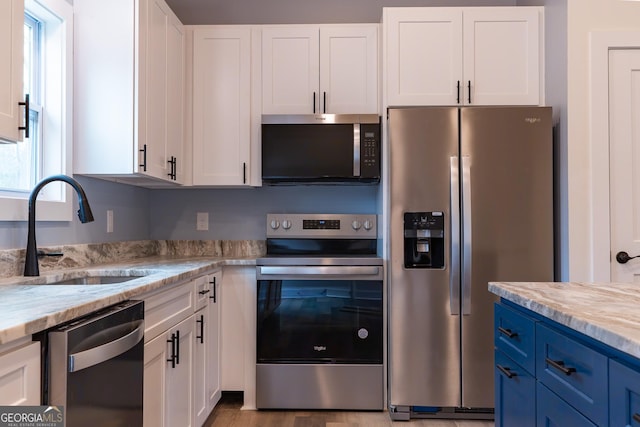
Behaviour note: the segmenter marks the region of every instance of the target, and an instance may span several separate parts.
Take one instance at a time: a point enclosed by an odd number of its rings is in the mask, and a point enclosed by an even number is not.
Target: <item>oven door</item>
[[[310,363],[353,364],[382,364],[383,354],[383,295],[382,266],[278,266],[257,266],[257,363],[262,364],[306,364]]]

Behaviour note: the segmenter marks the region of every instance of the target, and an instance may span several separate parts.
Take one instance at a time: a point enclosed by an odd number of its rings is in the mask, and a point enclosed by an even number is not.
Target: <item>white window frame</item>
[[[73,7],[65,0],[25,0],[25,9],[45,24],[43,30],[42,57],[45,80],[42,96],[42,103],[46,113],[41,117],[42,141],[42,178],[58,174],[70,175],[72,170],[73,94]],[[37,197],[37,219],[49,221],[71,221],[73,216],[73,195],[70,187],[60,182],[53,182],[44,187]],[[28,217],[28,202],[29,194],[24,192],[1,192],[0,197],[0,221],[26,221]]]

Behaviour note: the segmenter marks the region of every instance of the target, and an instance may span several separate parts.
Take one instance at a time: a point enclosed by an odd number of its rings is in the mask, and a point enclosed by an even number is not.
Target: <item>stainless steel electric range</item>
[[[256,399],[258,408],[384,410],[383,337],[383,261],[377,254],[377,224],[375,215],[313,214],[268,214],[267,219],[267,255],[257,260],[257,368]]]

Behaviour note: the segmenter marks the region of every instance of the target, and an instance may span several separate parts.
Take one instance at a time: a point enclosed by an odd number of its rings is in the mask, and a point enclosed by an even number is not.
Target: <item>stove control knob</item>
[[[368,231],[372,229],[373,227],[373,222],[370,220],[365,220],[363,224],[364,229]]]
[[[288,230],[291,228],[292,224],[290,220],[285,220],[287,219],[283,220],[282,225],[283,229]]]
[[[361,228],[362,224],[358,220],[354,220],[352,223],[352,228],[355,230],[359,230]]]
[[[278,229],[280,227],[280,223],[279,221],[274,219],[270,223],[270,227],[274,230]]]

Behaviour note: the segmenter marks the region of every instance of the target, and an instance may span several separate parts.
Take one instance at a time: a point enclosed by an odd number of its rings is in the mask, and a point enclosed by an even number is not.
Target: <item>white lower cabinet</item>
[[[40,405],[40,343],[28,341],[15,347],[11,347],[4,352],[0,345],[0,405],[11,405],[15,406],[36,405]]]
[[[219,287],[222,273],[218,270],[188,282],[149,295],[145,300],[145,355],[144,378],[144,427],[201,427],[220,398],[219,315]]]

